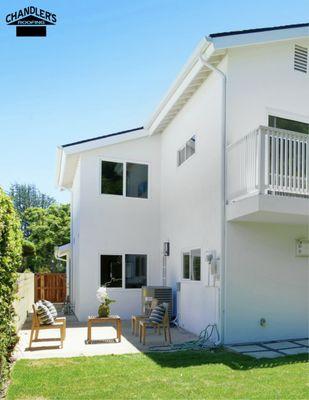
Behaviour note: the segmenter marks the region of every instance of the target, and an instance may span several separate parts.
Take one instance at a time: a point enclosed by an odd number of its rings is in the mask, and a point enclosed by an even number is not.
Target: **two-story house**
[[[285,26],[212,34],[202,40],[148,122],[142,127],[64,145],[58,148],[57,185],[72,192],[72,209],[71,260],[69,272],[70,294],[78,318],[84,320],[97,309],[96,292],[98,286],[108,284],[111,297],[116,300],[112,311],[126,318],[141,310],[141,287],[145,285],[170,285],[174,291],[174,312],[185,329],[197,333],[210,322],[218,325],[223,343],[308,337],[308,293],[309,149],[309,90],[308,67],[309,23]],[[163,254],[164,243],[169,243],[169,256]]]

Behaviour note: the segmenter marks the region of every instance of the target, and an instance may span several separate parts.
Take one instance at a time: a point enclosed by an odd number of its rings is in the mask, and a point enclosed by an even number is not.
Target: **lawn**
[[[12,382],[8,394],[8,400],[19,399],[35,399],[39,400],[48,399],[115,399],[119,400],[124,399],[235,399],[308,399],[308,364],[306,355],[290,356],[282,358],[258,360],[245,356],[219,350],[215,352],[195,352],[155,353],[124,355],[34,360],[21,360],[17,362],[13,370]]]

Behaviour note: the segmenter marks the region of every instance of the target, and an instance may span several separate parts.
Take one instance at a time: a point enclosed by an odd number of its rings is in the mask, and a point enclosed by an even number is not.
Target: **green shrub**
[[[22,236],[19,219],[15,211],[12,201],[4,192],[0,187],[0,394],[8,377],[10,364],[10,358],[13,350],[17,342],[17,336],[14,324],[14,312],[13,303],[16,293],[16,285],[17,275],[16,271],[20,268],[22,257]]]

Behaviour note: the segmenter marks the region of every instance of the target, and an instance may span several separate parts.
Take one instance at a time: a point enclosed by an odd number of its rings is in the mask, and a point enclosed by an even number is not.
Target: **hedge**
[[[18,340],[15,327],[14,320],[15,315],[13,306],[13,302],[16,294],[17,271],[21,264],[22,256],[22,236],[19,219],[16,213],[12,202],[9,196],[0,188],[0,339],[0,397],[9,375],[11,355]]]

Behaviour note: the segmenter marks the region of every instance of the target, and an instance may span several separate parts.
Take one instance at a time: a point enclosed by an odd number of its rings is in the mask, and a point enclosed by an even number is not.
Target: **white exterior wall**
[[[308,337],[308,300],[309,296],[308,277],[308,257],[295,257],[295,239],[307,237],[308,233],[308,227],[300,225],[266,224],[261,223],[228,223],[228,244],[226,278],[226,310],[225,343],[233,343]],[[260,327],[260,318],[266,318],[266,327]]]
[[[75,312],[79,313],[78,312],[79,302],[78,303],[80,289],[79,270],[79,247],[80,225],[80,191],[81,169],[80,162],[78,162],[71,190],[71,232],[72,256],[71,262],[72,272],[71,270],[72,276],[70,291],[71,297],[72,295],[71,301],[75,308]]]
[[[77,317],[81,320],[85,320],[87,316],[96,313],[99,305],[96,299],[96,291],[100,285],[100,254],[147,254],[148,284],[161,284],[161,266],[159,256],[159,220],[160,166],[159,160],[160,136],[151,138],[144,138],[125,142],[82,153],[81,160],[80,211],[79,253],[78,265],[74,264],[74,268],[78,271],[79,294],[76,303]],[[101,174],[101,159],[117,161],[125,161],[149,163],[148,199],[126,198],[121,196],[105,195],[100,194]],[[112,313],[118,314],[123,318],[129,318],[132,314],[141,312],[141,289],[134,289],[109,288],[109,294],[117,302],[111,306]]]
[[[178,312],[183,327],[192,332],[199,333],[209,323],[217,322],[217,314],[219,298],[218,293],[220,289],[208,286],[208,265],[205,260],[205,253],[207,249],[215,250],[220,256],[220,184],[221,162],[221,101],[218,95],[221,91],[221,79],[213,73],[209,78],[198,90],[162,134],[162,144],[161,165],[162,175],[161,204],[161,248],[165,240],[170,242],[170,255],[167,259],[167,283],[175,289],[177,281],[181,281],[181,291],[178,300]],[[182,279],[182,255],[183,251],[201,248],[201,281],[186,281]],[[196,135],[196,153],[179,167],[177,165],[177,150],[181,148],[192,135]],[[225,68],[222,62],[221,68]]]
[[[248,342],[252,341],[303,337],[308,336],[308,258],[295,258],[295,238],[308,236],[305,225],[292,226],[294,225],[255,223],[235,223],[227,223],[227,240],[225,310],[225,342]],[[229,59],[227,103],[227,125],[228,143],[232,143],[260,125],[268,125],[268,114],[305,122],[309,122],[308,104],[309,82],[308,75],[294,70],[293,61],[295,44],[308,46],[308,40],[295,40],[291,41],[239,48],[229,49]],[[267,324],[265,328],[259,325],[260,318],[266,318]],[[277,199],[269,197],[275,208]]]
[[[268,125],[268,114],[305,122],[309,122],[308,102],[309,84],[309,75],[298,71],[294,71],[294,44],[309,47],[309,39],[300,40],[286,41],[261,45],[233,48],[228,51],[229,62],[227,86],[227,129],[228,143],[232,143],[255,129],[260,125]]]

